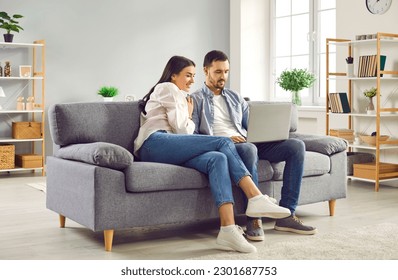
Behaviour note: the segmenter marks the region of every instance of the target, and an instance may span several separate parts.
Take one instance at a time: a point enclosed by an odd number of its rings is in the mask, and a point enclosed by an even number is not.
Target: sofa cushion
[[[135,162],[124,171],[126,178],[126,190],[129,192],[147,192],[186,189],[196,189],[205,188],[209,186],[208,180],[206,175],[194,169],[168,164],[149,162]]]
[[[330,172],[331,165],[330,164],[330,160],[329,156],[320,153],[312,152],[306,152],[304,162],[304,168],[303,177],[316,176],[322,175]],[[283,180],[283,171],[285,166],[285,162],[278,163],[271,163],[274,173],[273,180],[279,180],[277,181]]]
[[[96,143],[80,144],[75,144],[67,146],[61,148],[55,152],[55,156],[61,158],[65,159],[78,161],[100,166],[118,170],[122,170],[129,166],[134,160],[133,155],[123,147],[113,144],[101,142],[94,142]]]
[[[303,134],[295,133],[291,133],[289,138],[296,138],[300,139],[304,142],[306,147],[306,151],[318,152],[326,155],[330,155],[346,150],[348,146],[347,142],[341,138],[330,136],[307,135]]]

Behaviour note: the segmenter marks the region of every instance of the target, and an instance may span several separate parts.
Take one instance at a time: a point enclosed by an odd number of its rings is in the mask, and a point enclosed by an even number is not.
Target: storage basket
[[[367,179],[375,180],[376,178],[376,164],[377,163],[373,162],[372,163],[356,164],[352,165],[354,166],[354,176],[357,177]],[[379,175],[379,179],[385,179],[397,177],[398,173],[398,164],[386,163],[380,162]]]
[[[15,168],[15,146],[11,144],[0,144],[0,169],[11,169]]]
[[[12,137],[15,139],[34,139],[41,138],[42,136],[41,127],[41,123],[39,122],[13,122],[12,125]]]
[[[347,152],[347,175],[353,175],[353,165],[356,164],[367,163],[376,161],[375,160],[375,155],[370,153],[358,152]]]
[[[42,156],[41,155],[33,154],[18,154],[16,155],[15,156],[15,165],[24,168],[39,168],[43,166]]]
[[[371,145],[375,146],[376,144],[376,136],[363,135],[359,135],[360,139],[364,142],[369,145]],[[387,135],[381,135],[380,138],[381,141],[385,141],[389,139],[389,136]]]

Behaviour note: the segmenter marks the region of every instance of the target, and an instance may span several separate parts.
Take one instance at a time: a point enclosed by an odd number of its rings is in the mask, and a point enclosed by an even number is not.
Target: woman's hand
[[[188,109],[188,115],[189,119],[192,119],[192,115],[194,107],[193,102],[193,101],[192,97],[189,96],[185,99],[187,99]]]

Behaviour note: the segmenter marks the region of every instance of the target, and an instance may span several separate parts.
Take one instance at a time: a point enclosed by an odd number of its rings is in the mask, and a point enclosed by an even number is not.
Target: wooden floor
[[[115,231],[114,243],[112,252],[104,252],[102,232],[93,232],[67,219],[66,228],[58,228],[58,215],[45,208],[45,193],[28,186],[27,183],[44,182],[45,178],[38,176],[34,177],[9,175],[0,175],[0,260],[31,260],[35,259],[46,260],[56,259],[60,260],[107,259],[139,259],[144,260],[183,259],[197,257],[216,253],[215,240],[218,230],[218,221],[211,221],[180,225],[172,225],[157,227]],[[321,233],[345,230],[350,228],[386,222],[397,222],[398,202],[398,188],[381,185],[380,192],[374,192],[374,185],[370,183],[354,181],[349,182],[347,199],[338,200],[336,204],[336,212],[334,217],[329,217],[327,202],[297,207],[297,214],[307,224],[316,226]],[[272,229],[274,224],[273,220],[264,220],[265,236],[265,242],[273,242],[294,240],[301,237],[294,234],[277,232]],[[237,221],[244,224],[244,216]]]

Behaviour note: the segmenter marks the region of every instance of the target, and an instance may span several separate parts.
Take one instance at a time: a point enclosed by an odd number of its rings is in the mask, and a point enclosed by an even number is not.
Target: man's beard
[[[224,88],[225,84],[225,80],[221,79],[216,82],[215,81],[215,80],[211,78],[210,83],[211,81],[212,86],[216,89],[222,90]],[[223,82],[222,85],[219,85],[220,82]]]

